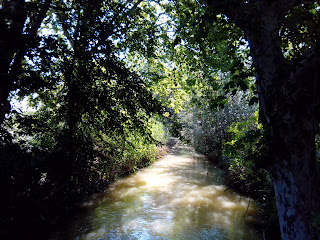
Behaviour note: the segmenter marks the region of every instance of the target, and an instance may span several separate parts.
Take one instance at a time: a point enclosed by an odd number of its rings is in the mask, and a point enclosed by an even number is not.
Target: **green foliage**
[[[134,132],[132,132],[128,129],[125,136],[119,135],[103,135],[100,139],[95,141],[95,150],[96,154],[93,162],[95,171],[97,171],[100,175],[100,181],[105,182],[110,182],[134,172],[138,169],[146,166],[156,160],[160,153],[160,149],[158,149],[156,144],[146,141],[145,137]]]
[[[238,93],[236,96],[229,95],[228,99],[228,103],[224,104],[224,108],[213,108],[209,99],[206,103],[202,97],[202,103],[196,101],[193,107],[181,114],[181,120],[185,126],[184,135],[186,139],[191,139],[194,146],[195,146],[196,150],[207,155],[216,160],[222,158],[222,142],[228,136],[226,131],[231,124],[235,122],[248,120],[247,119],[254,110],[254,108],[247,105],[247,100],[245,94]]]
[[[167,143],[169,136],[168,131],[169,131],[163,122],[159,121],[159,119],[151,118],[149,122],[149,127],[151,131],[152,135],[152,138],[159,142],[163,144]]]
[[[21,73],[14,83],[15,92],[12,97],[26,98],[35,111],[21,113],[13,110],[4,125],[6,129],[1,129],[0,138],[6,140],[1,142],[0,157],[7,161],[5,166],[8,186],[16,186],[11,206],[24,206],[25,202],[32,204],[40,210],[33,216],[26,216],[25,222],[28,218],[49,219],[56,214],[59,209],[64,211],[76,201],[91,193],[103,190],[109,182],[134,172],[138,169],[147,165],[165,152],[157,147],[166,138],[161,121],[156,115],[162,115],[162,106],[148,87],[150,79],[144,77],[130,69],[124,59],[125,54],[130,51],[150,55],[156,45],[154,41],[156,33],[154,23],[156,19],[155,7],[149,2],[135,1],[58,1],[53,1],[37,37],[27,50],[22,63]],[[13,216],[18,219],[22,216]],[[11,158],[6,157],[10,153]]]
[[[187,0],[185,1],[171,1],[166,5],[168,15],[173,19],[173,24],[175,31],[175,39],[173,40],[172,59],[180,69],[188,70],[188,74],[185,81],[192,91],[203,91],[204,95],[212,99],[212,103],[219,107],[224,105],[227,94],[232,93],[234,96],[238,90],[245,91],[254,88],[252,84],[252,78],[254,74],[252,70],[248,44],[244,39],[242,31],[224,16],[214,14],[211,9],[206,8],[201,2]],[[227,78],[220,76],[228,74]],[[215,91],[214,95],[211,93]]]
[[[231,125],[227,130],[230,140],[226,140],[224,143],[224,155],[229,158],[231,162],[230,167],[231,170],[234,171],[244,172],[247,174],[253,173],[254,164],[260,162],[263,157],[264,150],[263,149],[264,145],[263,142],[262,125],[258,121],[258,112],[254,112],[256,113],[246,121],[242,122],[236,122]],[[243,167],[245,170],[243,171]]]
[[[39,76],[46,85],[42,88],[37,88],[37,96],[31,99],[31,104],[35,106],[40,105],[40,110],[32,116],[34,121],[38,120],[39,124],[45,128],[37,130],[45,134],[54,131],[59,126],[61,131],[67,131],[76,137],[87,136],[91,133],[100,134],[98,132],[124,134],[124,128],[130,128],[147,134],[146,122],[152,112],[161,111],[161,107],[145,87],[145,82],[136,74],[126,69],[124,65],[116,55],[117,50],[114,43],[111,39],[125,29],[121,27],[128,19],[121,19],[118,15],[116,23],[110,23],[115,14],[114,3],[105,5],[104,1],[95,1],[88,3],[66,3],[60,2],[57,10],[52,12],[52,18],[45,30],[52,26],[50,30],[54,33],[49,36],[43,36],[40,46],[32,51],[28,55],[29,62],[26,62],[26,68],[30,68],[35,72],[39,71]],[[31,93],[21,88],[18,94],[23,96]],[[137,10],[124,8],[123,11],[135,11]],[[127,28],[126,33],[131,34]],[[106,17],[105,10],[109,13]],[[29,61],[33,63],[30,67]],[[49,145],[54,146],[51,142]]]
[[[12,149],[17,153],[9,170],[16,182],[22,182],[23,171],[31,176],[27,185],[20,190],[24,194],[36,198],[37,190],[42,189],[43,199],[53,196],[51,200],[59,203],[68,195],[79,199],[90,192],[101,189],[102,185],[133,172],[155,160],[159,153],[157,144],[167,142],[169,126],[170,133],[192,143],[198,151],[219,160],[223,159],[231,173],[232,178],[237,179],[248,192],[252,190],[261,203],[267,199],[273,202],[270,180],[265,172],[256,170],[263,165],[264,155],[263,129],[258,121],[258,114],[251,116],[258,100],[253,78],[254,73],[248,45],[241,30],[224,15],[216,13],[200,2],[191,0],[177,1],[162,1],[120,0],[69,1],[53,0],[36,37],[26,45],[25,58],[21,57],[22,67],[10,86],[18,97],[29,99],[29,104],[37,111],[21,114],[13,111],[5,124],[7,131],[1,128],[1,159]],[[281,31],[282,49],[288,59],[297,59],[319,39],[319,3],[295,7],[288,13]],[[41,10],[43,1],[27,1],[21,13],[25,15],[25,34],[32,28],[31,24]],[[10,32],[5,19],[4,8],[0,8],[0,25]],[[303,15],[306,20],[301,24],[298,15]],[[166,128],[161,119],[165,116]]]
[[[227,130],[228,138],[223,143],[223,148],[224,160],[229,167],[229,174],[227,178],[227,184],[231,187],[246,193],[255,199],[256,199],[260,207],[260,214],[263,225],[262,227],[264,231],[271,231],[268,229],[278,225],[277,212],[273,187],[269,174],[265,170],[261,169],[265,160],[265,145],[263,137],[263,129],[261,124],[258,119],[258,110],[246,121],[240,122],[234,122]]]
[[[291,9],[287,15],[284,23],[280,32],[281,33],[282,47],[284,53],[287,58],[291,60],[299,60],[302,55],[312,46],[317,43],[317,39],[319,39],[320,35],[319,25],[320,21],[320,10],[318,2],[309,2]]]
[[[252,190],[256,190],[264,187],[262,182],[266,182],[266,172],[259,170],[260,164],[265,160],[264,151],[265,145],[263,139],[263,130],[261,125],[258,120],[258,113],[257,111],[246,121],[233,123],[227,130],[228,137],[223,144],[223,153],[225,157],[232,175],[243,182],[243,187],[253,194]]]

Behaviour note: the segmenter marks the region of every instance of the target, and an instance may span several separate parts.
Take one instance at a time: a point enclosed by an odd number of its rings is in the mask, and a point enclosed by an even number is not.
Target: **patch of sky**
[[[18,90],[11,92],[11,100],[10,102],[12,110],[20,113],[33,112],[37,111],[37,110],[40,106],[35,107],[31,107],[29,103],[29,97],[25,97],[21,99],[17,97],[17,93],[20,91]],[[35,99],[38,95],[39,94],[35,93],[31,95],[31,98]]]

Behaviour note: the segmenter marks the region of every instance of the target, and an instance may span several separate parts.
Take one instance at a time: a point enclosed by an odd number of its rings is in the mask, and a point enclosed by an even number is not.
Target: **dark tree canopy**
[[[103,158],[102,168],[106,171],[110,155],[115,152],[112,148],[122,141],[131,143],[131,132],[138,133],[135,137],[146,141],[151,139],[148,122],[153,115],[163,111],[159,99],[166,105],[167,117],[177,118],[177,108],[183,108],[184,100],[190,98],[194,108],[198,105],[207,111],[211,109],[215,116],[240,92],[252,105],[259,101],[259,119],[263,126],[264,160],[256,162],[257,168],[262,168],[269,172],[275,189],[282,239],[316,239],[319,226],[314,224],[319,216],[319,188],[315,187],[320,181],[317,170],[315,139],[319,131],[320,97],[320,27],[320,6],[318,1],[304,0],[260,0],[154,1],[130,0],[112,1],[16,0],[3,0],[0,4],[0,119],[1,181],[4,185],[4,195],[10,196],[10,185],[15,181],[12,173],[22,176],[29,175],[30,185],[35,186],[42,173],[39,169],[44,169],[51,177],[52,192],[68,181],[76,185],[80,182],[79,173],[95,159]],[[29,97],[29,103],[38,110],[32,114],[22,114],[11,110],[10,97]],[[9,196],[3,199],[4,216],[9,217],[11,200]],[[23,175],[20,170],[21,162],[32,169],[32,173]],[[166,15],[167,21],[159,21],[161,15]],[[183,128],[174,119],[177,129]],[[159,84],[170,86],[170,91]],[[24,188],[23,194],[28,195]]]
[[[235,23],[244,33],[246,39],[248,40],[256,74],[256,84],[259,98],[260,118],[266,130],[266,136],[268,156],[264,167],[268,170],[272,178],[276,193],[281,230],[283,239],[316,239],[316,232],[312,225],[314,214],[319,214],[318,205],[314,202],[319,196],[319,191],[312,186],[318,179],[315,162],[315,136],[319,126],[320,81],[319,74],[320,57],[319,38],[319,4],[315,1],[206,1],[212,10],[223,13]]]
[[[3,222],[13,217],[16,225],[22,218],[15,209],[29,208],[31,212],[36,201],[40,201],[38,220],[48,214],[45,205],[49,201],[66,201],[61,204],[67,206],[90,192],[101,190],[103,185],[123,174],[129,173],[151,161],[157,154],[156,149],[150,153],[154,140],[151,135],[150,119],[162,113],[162,106],[147,87],[146,80],[128,68],[121,55],[127,51],[135,51],[149,54],[156,45],[153,41],[155,32],[152,25],[153,19],[157,15],[152,11],[146,12],[150,5],[137,1],[2,1],[0,9],[0,122],[1,128],[0,135],[1,141],[0,150],[1,180],[4,196],[1,200]],[[27,113],[11,109],[10,98],[27,98],[36,111]],[[146,28],[136,28],[143,19],[146,27],[149,23],[148,40],[142,33]],[[131,153],[134,147],[138,148],[136,153]],[[46,178],[45,183],[41,183],[40,178]],[[30,231],[28,224],[22,228]]]
[[[315,239],[317,230],[313,227],[313,223],[319,214],[319,209],[315,199],[319,199],[319,191],[313,185],[319,181],[315,153],[315,136],[319,131],[320,82],[319,73],[320,57],[319,36],[319,22],[320,16],[319,5],[318,1],[276,1],[264,0],[252,1],[232,0],[228,1],[210,0],[201,2],[197,1],[172,1],[168,3],[168,10],[172,12],[176,29],[175,44],[180,42],[187,52],[191,52],[191,65],[206,66],[202,69],[207,75],[203,77],[206,81],[210,82],[214,89],[224,89],[216,99],[212,99],[218,106],[222,106],[226,101],[228,92],[236,93],[240,89],[244,90],[250,88],[259,99],[259,117],[264,129],[265,152],[266,160],[257,162],[257,166],[266,169],[269,173],[272,179],[276,194],[281,230],[283,239]],[[230,81],[222,84],[218,79],[210,78],[210,72],[219,70],[231,74]],[[255,78],[255,87],[250,86],[250,76],[254,72]],[[244,50],[248,45],[250,52]],[[256,100],[255,95],[251,102]]]

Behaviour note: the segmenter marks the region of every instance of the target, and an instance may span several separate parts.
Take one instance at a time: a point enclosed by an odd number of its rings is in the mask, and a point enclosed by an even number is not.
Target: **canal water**
[[[170,153],[150,166],[129,177],[118,181],[111,185],[105,194],[95,194],[87,201],[82,202],[78,212],[69,223],[64,225],[64,229],[51,234],[50,240],[61,239],[91,240],[96,239],[112,239],[116,240],[139,239],[143,240],[166,239],[188,240],[203,239],[253,240],[263,239],[254,226],[257,220],[257,209],[253,201],[243,196],[237,194],[223,185],[223,179],[221,170],[215,167],[202,156],[198,154],[190,147],[177,144]]]

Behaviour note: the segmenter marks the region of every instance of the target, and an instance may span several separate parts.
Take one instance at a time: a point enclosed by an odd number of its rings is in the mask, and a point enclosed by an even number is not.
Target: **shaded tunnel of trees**
[[[165,153],[165,144],[170,136],[179,137],[226,171],[226,183],[257,200],[261,208],[264,231],[278,230],[282,239],[318,239],[320,227],[319,190],[320,139],[319,135],[320,99],[320,5],[318,1],[300,0],[209,0],[205,1],[191,0],[176,1],[166,0],[91,0],[2,0],[0,4],[0,171],[1,193],[0,239],[42,239],[42,230],[69,212],[73,204],[92,193],[101,191],[111,182],[146,166]]]

